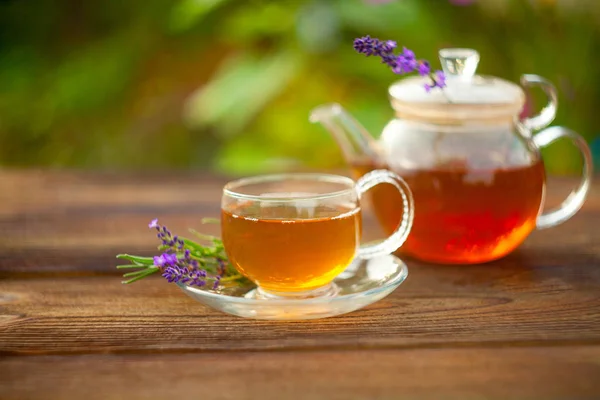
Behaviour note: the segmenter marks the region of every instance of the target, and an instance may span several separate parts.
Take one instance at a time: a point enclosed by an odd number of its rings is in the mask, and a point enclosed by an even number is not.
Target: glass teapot
[[[426,92],[424,88],[425,78],[418,76],[403,79],[389,86],[389,96],[396,115],[385,127],[378,142],[338,104],[321,105],[312,111],[310,121],[321,123],[333,136],[340,147],[356,178],[374,169],[388,167],[406,180],[414,195],[415,205],[414,223],[409,237],[399,252],[429,262],[452,264],[482,263],[503,257],[519,246],[533,230],[551,227],[566,221],[580,209],[589,190],[592,172],[591,153],[584,139],[572,130],[556,126],[532,133],[548,126],[555,117],[557,105],[556,89],[550,82],[536,75],[522,75],[521,84],[526,87],[540,86],[550,100],[538,115],[528,118],[519,118],[525,102],[525,93],[517,84],[498,78],[475,74],[480,55],[473,49],[442,49],[439,55],[446,76],[447,87]],[[542,212],[545,194],[545,170],[539,149],[560,138],[569,138],[583,155],[583,170],[581,182],[559,208]],[[392,188],[382,184],[372,192],[370,200],[378,220],[387,234],[393,232],[401,220],[403,201]]]

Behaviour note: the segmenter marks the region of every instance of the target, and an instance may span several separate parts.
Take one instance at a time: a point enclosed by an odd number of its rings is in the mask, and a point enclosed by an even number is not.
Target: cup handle
[[[403,210],[402,221],[394,232],[386,239],[376,244],[368,245],[362,245],[358,251],[358,257],[365,259],[372,258],[393,253],[404,243],[412,227],[414,216],[414,202],[412,193],[407,183],[398,175],[388,170],[373,170],[360,178],[356,184],[359,199],[370,189],[379,184],[385,183],[393,185],[398,190],[402,197],[403,205]]]
[[[543,128],[549,125],[554,119],[556,115],[558,103],[557,91],[555,87],[551,82],[540,76],[531,74],[526,74],[521,76],[521,85],[526,88],[538,86],[544,91],[548,98],[548,103],[537,115],[530,118],[523,119],[522,123],[529,131],[535,131]]]
[[[544,212],[538,216],[536,224],[537,229],[543,229],[555,226],[566,221],[576,214],[582,206],[590,189],[593,170],[593,165],[591,152],[584,138],[575,132],[567,128],[555,126],[546,129],[536,134],[533,138],[534,143],[540,148],[547,146],[560,138],[567,138],[571,140],[581,153],[583,158],[583,168],[581,180],[578,187],[573,190],[567,198],[558,208]]]

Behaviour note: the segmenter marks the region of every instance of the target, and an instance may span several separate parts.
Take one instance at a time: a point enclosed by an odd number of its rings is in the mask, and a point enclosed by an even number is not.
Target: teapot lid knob
[[[443,71],[448,78],[454,77],[458,78],[459,77],[467,80],[473,77],[476,71],[480,58],[479,54],[476,50],[463,48],[448,48],[439,50],[439,57]]]

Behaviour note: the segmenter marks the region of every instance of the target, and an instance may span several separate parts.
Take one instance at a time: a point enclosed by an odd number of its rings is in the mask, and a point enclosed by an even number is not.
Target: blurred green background
[[[385,90],[397,77],[372,58],[361,57],[352,50],[353,38],[367,34],[384,39],[395,39],[438,67],[437,52],[442,47],[470,47],[481,51],[480,73],[499,76],[517,82],[522,73],[536,73],[554,81],[559,91],[559,112],[554,123],[567,126],[585,135],[599,160],[600,117],[600,78],[597,70],[600,60],[600,8],[598,0],[399,0],[395,1],[339,0],[278,1],[228,0],[138,0],[116,1],[45,0],[34,1],[0,0],[0,165],[111,169],[206,169],[228,174],[248,174],[284,168],[330,168],[344,165],[338,150],[330,136],[319,126],[308,123],[308,112],[319,103],[342,102],[376,137],[392,114]],[[550,172],[557,174],[578,173],[580,166],[579,154],[567,143],[558,143],[543,153]]]

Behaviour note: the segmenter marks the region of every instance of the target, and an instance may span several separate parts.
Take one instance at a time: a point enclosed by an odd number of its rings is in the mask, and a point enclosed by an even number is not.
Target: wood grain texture
[[[577,216],[556,228],[533,232],[519,249],[502,260],[478,266],[437,266],[408,260],[409,278],[386,299],[359,311],[331,319],[284,323],[241,319],[206,309],[157,276],[128,286],[121,285],[114,255],[125,252],[151,255],[157,242],[146,226],[155,216],[177,233],[193,227],[218,234],[218,226],[200,226],[201,217],[218,216],[221,187],[228,178],[192,173],[160,173],[134,174],[27,171],[0,171],[0,355],[0,399],[43,399],[197,398],[199,390],[216,398],[306,398],[325,399],[382,398],[556,398],[577,399],[600,398],[600,185],[595,184],[587,202]],[[548,207],[558,205],[576,181],[559,177],[548,184]],[[365,226],[367,240],[381,234],[367,208]]]
[[[600,347],[577,346],[568,348],[560,347],[478,349],[429,349],[407,350],[248,353],[139,356],[12,357],[0,360],[0,398],[25,400],[42,398],[46,400],[83,399],[91,400],[134,399],[263,399],[267,400],[294,399],[332,400],[373,399],[503,399],[594,399],[600,391]]]
[[[158,217],[174,231],[184,235],[190,227],[218,235],[218,227],[199,224],[202,217],[218,217],[222,185],[230,178],[193,173],[86,173],[35,171],[0,171],[0,278],[16,273],[51,273],[116,273],[110,260],[116,254],[123,252],[146,254],[155,249],[156,241],[153,232],[145,229],[149,220]],[[594,228],[600,225],[600,185],[594,185],[588,200],[578,215],[559,227],[532,233],[523,248],[545,249],[550,244],[560,247],[562,256],[582,254],[587,257],[592,254],[600,258],[600,230]],[[548,206],[552,207],[560,203],[576,183],[573,179],[555,178],[548,183]],[[381,233],[367,204],[365,214],[365,240],[381,237]]]
[[[589,263],[565,265],[555,261],[550,253],[541,265],[528,264],[526,259],[505,264],[467,267],[411,265],[408,280],[387,298],[365,309],[335,318],[304,322],[275,322],[247,320],[229,316],[208,309],[184,295],[177,288],[156,277],[128,286],[120,285],[118,277],[7,280],[0,283],[0,291],[3,295],[2,313],[4,321],[0,326],[0,352],[7,354],[40,354],[128,352],[156,352],[256,350],[303,348],[420,347],[448,345],[543,343],[566,342],[600,344],[600,269]]]

